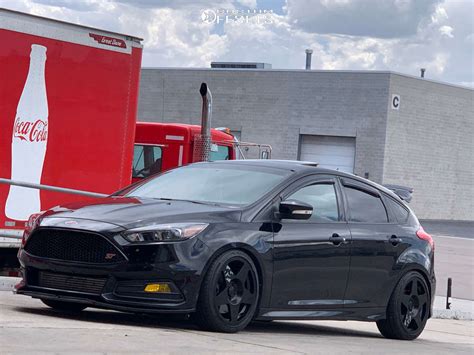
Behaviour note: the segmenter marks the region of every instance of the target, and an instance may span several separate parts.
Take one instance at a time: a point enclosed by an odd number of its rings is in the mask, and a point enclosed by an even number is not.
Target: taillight
[[[425,231],[424,230],[422,226],[421,225],[416,233],[417,237],[428,242],[432,249],[434,250],[434,241],[431,235],[429,234]]]

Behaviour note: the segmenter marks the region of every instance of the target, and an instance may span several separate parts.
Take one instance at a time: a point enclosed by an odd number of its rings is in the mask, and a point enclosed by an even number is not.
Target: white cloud
[[[453,35],[453,28],[450,26],[444,25],[439,28],[439,32],[443,35],[447,37],[451,38],[455,37]]]
[[[330,0],[287,0],[287,9],[290,22],[304,31],[323,34],[336,34],[366,36],[384,38],[393,38],[414,35],[419,25],[423,23],[434,10],[436,5],[441,0],[418,0],[414,1],[404,0],[386,0],[382,1],[366,0]]]
[[[211,25],[203,23],[200,17],[202,9],[235,9],[260,8],[257,0],[192,1],[176,0],[74,0],[0,0],[0,6],[80,24],[126,33],[144,38],[143,66],[196,67],[209,67],[210,61],[254,61],[271,63],[274,68],[303,69],[305,60],[304,49],[313,48],[313,69],[359,69],[392,70],[419,76],[420,67],[427,67],[426,78],[473,86],[473,45],[474,41],[473,20],[474,2],[455,0],[392,0],[388,1],[350,0],[288,0],[282,4],[284,13],[273,14],[271,24],[239,24]]]

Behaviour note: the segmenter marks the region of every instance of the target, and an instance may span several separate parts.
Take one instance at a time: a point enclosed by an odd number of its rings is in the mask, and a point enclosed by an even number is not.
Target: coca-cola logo
[[[48,126],[47,122],[39,119],[33,122],[27,121],[20,121],[20,118],[18,117],[15,122],[13,135],[14,137],[24,141],[35,142],[43,142],[47,141]]]

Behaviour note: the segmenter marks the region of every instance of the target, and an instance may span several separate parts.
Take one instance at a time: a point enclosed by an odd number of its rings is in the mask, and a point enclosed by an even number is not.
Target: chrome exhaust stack
[[[201,128],[201,134],[194,137],[194,153],[193,160],[194,162],[201,161],[209,161],[209,157],[212,143],[211,134],[212,106],[212,94],[206,83],[202,83],[199,91],[201,95],[202,99],[202,105]]]

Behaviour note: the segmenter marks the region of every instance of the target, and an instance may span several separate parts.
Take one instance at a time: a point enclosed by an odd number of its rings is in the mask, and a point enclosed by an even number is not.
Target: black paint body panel
[[[350,178],[398,201],[398,197],[387,189],[366,180],[342,173],[291,162],[265,161],[210,162],[210,164],[246,164],[258,169],[260,165],[291,171],[291,175],[279,186],[252,205],[240,208],[205,205],[182,201],[162,201],[115,196],[92,203],[77,204],[56,208],[46,212],[41,218],[39,229],[77,230],[98,233],[109,240],[126,258],[123,262],[107,264],[90,264],[40,258],[30,255],[23,248],[18,253],[24,276],[23,282],[15,292],[39,298],[59,298],[92,306],[134,312],[191,312],[195,310],[203,278],[214,259],[227,250],[241,249],[251,256],[258,270],[261,293],[257,318],[268,319],[350,319],[371,321],[384,318],[386,305],[397,282],[407,270],[417,270],[426,278],[433,296],[435,288],[433,252],[427,243],[415,236],[420,224],[410,210],[411,217],[404,226],[396,223],[368,224],[348,222],[340,178]],[[340,221],[332,223],[312,223],[280,220],[275,214],[278,204],[288,191],[310,180],[333,179],[338,195]],[[179,242],[135,245],[118,236],[122,231],[155,223],[172,223],[176,222],[209,223],[208,227],[195,238]],[[69,275],[107,278],[106,285],[99,296],[43,288],[34,286],[29,277],[42,270]],[[117,293],[120,283],[141,282],[145,285],[149,281],[171,282],[177,290],[175,299]],[[344,237],[345,243],[335,244],[329,239],[335,234]],[[393,234],[403,241],[394,246],[389,239]]]

